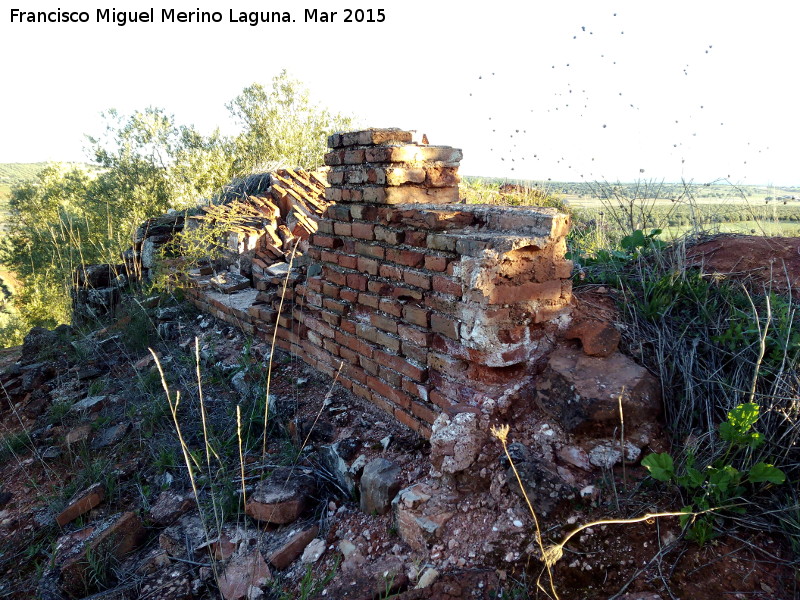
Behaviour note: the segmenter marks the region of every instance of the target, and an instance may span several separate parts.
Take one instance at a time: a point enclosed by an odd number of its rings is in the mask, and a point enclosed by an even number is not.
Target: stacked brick
[[[564,259],[568,217],[551,209],[509,208],[446,204],[457,200],[459,150],[447,147],[410,144],[412,133],[396,130],[371,130],[331,136],[326,161],[332,167],[326,197],[338,203],[328,208],[306,253],[320,268],[295,289],[292,329],[279,327],[279,344],[331,376],[339,372],[339,382],[427,437],[438,412],[472,409],[528,377],[531,362],[545,350],[542,342],[548,323],[568,305],[571,295],[571,262]]]

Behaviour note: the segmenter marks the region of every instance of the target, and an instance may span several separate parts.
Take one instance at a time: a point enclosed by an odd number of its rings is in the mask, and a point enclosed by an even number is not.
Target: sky
[[[155,23],[98,23],[96,11],[109,5],[82,1],[12,3],[0,11],[0,55],[3,64],[0,94],[0,162],[86,161],[85,135],[103,132],[102,111],[113,107],[124,114],[150,106],[163,107],[182,124],[193,124],[203,132],[236,130],[225,105],[254,81],[267,85],[284,68],[308,87],[314,100],[334,111],[354,115],[363,126],[410,128],[426,133],[430,143],[460,147],[464,152],[461,174],[560,181],[630,181],[640,179],[704,183],[724,180],[744,184],[800,185],[797,61],[800,56],[800,4],[786,0],[761,3],[707,0],[661,2],[597,0],[466,3],[421,1],[355,3],[337,2],[194,2],[139,0],[115,4],[116,11],[154,10]],[[87,11],[88,23],[12,23],[12,9],[30,11]],[[161,22],[161,10],[221,12],[220,23]],[[265,4],[270,10],[289,11],[296,22],[250,24],[236,20],[240,12],[264,11]],[[384,22],[344,23],[346,8],[383,10]],[[305,10],[336,11],[329,22],[304,22]]]

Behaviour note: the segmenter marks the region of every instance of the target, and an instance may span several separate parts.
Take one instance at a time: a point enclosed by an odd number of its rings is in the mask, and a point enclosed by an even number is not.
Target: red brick
[[[341,221],[348,222],[351,220],[349,207],[345,205],[334,205],[328,207],[325,214],[327,218],[337,221]]]
[[[379,275],[386,278],[400,280],[402,277],[402,270],[398,267],[394,265],[385,264],[381,264],[379,268]]]
[[[392,403],[379,394],[373,392],[371,396],[371,402],[376,406],[386,413],[390,415],[394,415],[396,408]]]
[[[358,303],[371,308],[378,309],[380,301],[380,297],[370,294],[360,293],[358,299]]]
[[[394,318],[377,313],[372,313],[370,316],[370,321],[372,325],[384,331],[392,333],[397,333],[398,323]]]
[[[398,326],[398,334],[403,340],[412,342],[417,345],[424,348],[428,347],[430,342],[430,333],[426,330],[400,323]]]
[[[402,385],[403,377],[398,373],[391,369],[387,367],[379,366],[378,376],[390,385],[391,385],[399,389]]]
[[[433,404],[437,406],[446,411],[456,404],[456,402],[444,394],[436,390],[431,390],[429,394],[430,399]]]
[[[340,314],[346,314],[349,309],[349,305],[346,303],[327,298],[323,300],[323,307],[335,313]]]
[[[426,269],[437,272],[445,272],[447,268],[448,260],[446,257],[440,256],[436,256],[426,255],[425,258],[424,265]]]
[[[327,282],[337,285],[342,286],[346,285],[346,275],[340,271],[327,266],[325,266],[323,270],[323,279],[327,280]]]
[[[386,259],[390,261],[404,266],[415,267],[421,267],[424,263],[425,254],[421,252],[412,250],[405,250],[392,248],[388,248],[386,251]]]
[[[368,279],[365,276],[358,273],[352,273],[346,275],[346,282],[347,286],[356,290],[362,291],[366,291]]]
[[[431,424],[435,421],[439,413],[436,412],[423,403],[412,401],[411,406],[411,412],[416,416]]]
[[[430,327],[433,332],[439,333],[451,339],[455,340],[459,340],[458,322],[455,320],[445,316],[434,313],[431,316],[431,323]]]
[[[397,409],[394,413],[395,419],[404,425],[405,425],[426,439],[430,439],[432,433],[431,428],[424,423],[421,422],[416,418],[410,415],[401,409]]]
[[[418,366],[399,356],[389,354],[380,350],[374,350],[374,359],[381,365],[389,367],[417,382],[424,382],[427,377],[427,368]]]
[[[333,249],[341,246],[343,241],[338,238],[324,235],[316,234],[313,237],[313,244],[320,247]]]
[[[325,219],[318,220],[318,226],[317,233],[324,234],[333,234],[333,222],[329,220]]]
[[[327,250],[323,250],[321,253],[321,257],[322,261],[327,263],[338,264],[338,259],[339,255],[335,252]]]
[[[352,232],[352,227],[351,223],[339,222],[334,222],[334,234],[338,236],[351,236]]]
[[[402,311],[403,307],[401,303],[395,299],[391,298],[381,298],[380,300],[379,309],[384,312],[398,318],[402,317]]]
[[[319,248],[311,247],[307,250],[307,251],[306,255],[310,258],[315,261],[317,261],[321,260],[321,252]]]
[[[367,373],[371,375],[378,375],[380,367],[375,361],[369,359],[364,356],[359,356],[358,362],[364,370]]]
[[[446,277],[439,275],[435,275],[432,279],[432,286],[434,291],[441,293],[448,294],[460,297],[463,293],[462,285]]]
[[[419,289],[401,286],[393,286],[390,292],[392,297],[406,301],[410,300],[415,301],[421,301],[423,298],[423,293]]]
[[[399,339],[392,336],[390,334],[379,331],[376,337],[376,345],[377,345],[393,352],[400,352],[401,343]],[[412,357],[416,359],[419,357]]]
[[[353,382],[352,386],[352,390],[354,394],[363,398],[372,403],[372,394],[370,390],[359,383]]]
[[[404,232],[394,230],[381,226],[376,226],[374,229],[374,235],[376,240],[392,245],[398,245],[403,243],[404,239]]]
[[[431,289],[431,277],[427,274],[414,271],[405,271],[403,274],[403,281],[408,284],[425,290]]]
[[[381,246],[363,243],[364,242],[356,242],[355,247],[355,253],[363,256],[381,260],[385,258],[386,250]]]
[[[330,298],[339,299],[339,287],[330,283],[323,283],[323,289],[322,294]]]
[[[388,283],[374,280],[370,280],[368,283],[368,290],[373,293],[383,296],[391,296],[394,286]]]
[[[343,244],[341,248],[341,252],[352,255],[355,254],[355,239],[345,238],[343,240]]]
[[[339,352],[341,347],[330,339],[326,338],[322,342],[323,348],[335,356],[339,356]]]
[[[350,213],[353,219],[362,220],[373,222],[377,219],[379,208],[373,205],[358,204],[350,206]]]
[[[426,349],[422,348],[411,342],[403,341],[401,345],[400,353],[404,356],[420,364],[427,364],[427,357],[428,353]]]
[[[307,316],[304,324],[311,330],[317,332],[322,335],[329,338],[335,338],[335,333],[334,329],[327,324],[313,317]]]
[[[360,256],[357,260],[357,269],[370,275],[377,275],[378,273],[380,264],[377,260]]]
[[[323,302],[322,295],[314,292],[307,292],[305,299],[305,303],[310,306],[321,307]]]
[[[339,356],[351,364],[358,364],[358,362],[360,355],[352,350],[348,348],[343,347],[339,346]]]
[[[423,401],[428,402],[429,390],[428,386],[420,384],[409,379],[403,378],[402,383],[402,389],[414,398],[417,398]]]
[[[403,316],[404,320],[411,324],[426,328],[430,325],[428,320],[430,312],[423,308],[415,306],[411,304],[408,304],[403,307]]]
[[[369,240],[375,240],[375,225],[371,223],[352,223],[352,236],[360,239]]]
[[[406,231],[404,235],[404,243],[410,246],[421,247],[423,248],[426,247],[426,243],[427,233],[423,231]]]
[[[397,405],[405,408],[409,408],[412,402],[410,397],[402,391],[395,388],[378,378],[372,376],[368,376],[367,383],[372,390]]]
[[[353,256],[345,255],[338,255],[338,263],[341,267],[351,269],[357,269],[357,257]]]
[[[372,346],[360,339],[350,334],[339,331],[335,332],[335,341],[341,345],[352,350],[357,353],[371,359],[374,353]]]
[[[372,343],[376,343],[378,331],[378,329],[372,326],[368,325],[364,323],[356,323],[356,332],[357,336],[366,340]]]
[[[320,311],[319,318],[331,326],[336,327],[339,325],[341,318],[340,316],[334,313],[331,313],[327,311]]]
[[[349,303],[356,303],[358,299],[358,292],[347,288],[340,289],[339,295],[340,299]]]
[[[538,300],[553,301],[557,300],[561,297],[562,287],[560,279],[543,283],[529,282],[519,285],[505,285],[507,284],[496,285],[489,295],[488,300],[491,304],[507,304],[532,300]]]

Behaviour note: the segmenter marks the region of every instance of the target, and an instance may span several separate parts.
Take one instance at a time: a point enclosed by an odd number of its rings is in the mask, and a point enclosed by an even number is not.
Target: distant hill
[[[10,186],[34,177],[49,163],[43,162],[38,163],[0,163],[0,185],[4,185]]]

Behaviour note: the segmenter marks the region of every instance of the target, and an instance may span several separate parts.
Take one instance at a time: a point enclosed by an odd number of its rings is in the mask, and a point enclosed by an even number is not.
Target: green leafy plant
[[[782,484],[787,477],[779,468],[764,462],[749,464],[752,451],[764,443],[763,434],[752,430],[759,419],[760,407],[754,403],[748,402],[739,405],[729,412],[726,420],[719,424],[718,433],[726,448],[724,455],[704,468],[697,468],[695,455],[691,452],[687,453],[684,468],[678,472],[672,456],[668,453],[649,454],[641,462],[655,480],[675,483],[687,493],[691,501],[681,511],[687,514],[681,519],[682,526],[689,526],[687,537],[701,545],[716,536],[714,525],[720,510],[727,510],[741,515],[745,512],[744,506],[736,500],[759,484]]]

